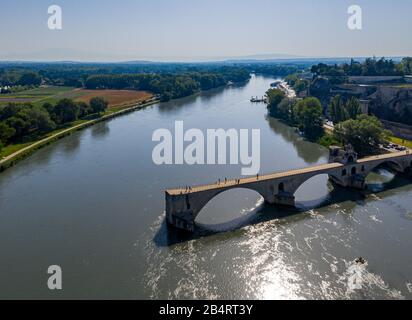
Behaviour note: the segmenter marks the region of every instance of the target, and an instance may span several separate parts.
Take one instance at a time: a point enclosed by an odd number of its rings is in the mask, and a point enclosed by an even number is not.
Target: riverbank
[[[277,110],[276,114],[269,112],[270,116],[282,121],[287,125],[293,127],[296,125],[296,118],[301,119],[303,115],[293,115],[294,109],[293,103],[298,103],[296,99],[296,92],[283,81],[281,81],[274,87],[278,90],[282,91],[285,97],[282,100],[283,103],[288,98],[286,106],[289,110],[285,111],[285,104],[278,108],[281,102],[278,102],[274,109]],[[318,138],[308,140],[328,148],[332,145],[338,145],[343,147],[342,143],[338,141],[334,135],[334,127],[330,120],[323,115],[322,118],[323,124],[322,129],[323,133],[319,133]],[[412,146],[412,142],[405,137],[400,135],[398,130],[390,130],[392,133],[386,140],[393,150],[392,152],[403,150],[406,148],[410,149]],[[379,119],[383,125],[388,129],[392,129],[392,127],[388,128],[387,122],[383,120]],[[300,99],[299,103],[304,102],[311,97]],[[387,148],[382,147],[381,149],[385,151],[391,151]],[[304,133],[299,133],[306,137],[308,132]],[[303,123],[301,123],[299,127],[303,127]],[[276,94],[273,99],[276,101]],[[391,123],[393,127],[395,124]],[[404,124],[403,127],[407,127]],[[378,152],[382,150],[377,150]]]
[[[28,144],[14,145],[10,146],[11,148],[15,147],[17,150],[14,149],[12,153],[0,160],[0,172],[1,172],[15,165],[19,161],[24,159],[31,155],[35,151],[77,131],[91,126],[97,123],[111,119],[121,115],[129,113],[149,106],[161,102],[157,99],[153,98],[148,101],[139,103],[132,106],[128,105],[117,106],[112,109],[107,111],[104,116],[91,120],[82,120],[75,122],[75,124],[66,129],[61,129],[38,141]],[[117,109],[121,108],[121,110]]]
[[[153,97],[151,99],[147,99],[137,104],[135,103],[129,103],[112,106],[102,117],[91,120],[79,120],[73,123],[70,127],[63,129],[59,129],[46,135],[39,140],[27,143],[16,144],[5,147],[1,153],[0,151],[0,173],[16,164],[17,162],[26,158],[37,150],[58,140],[74,132],[88,127],[100,122],[149,106],[162,101]],[[238,85],[243,83],[247,83],[251,79],[245,81],[227,84],[223,86],[211,89],[210,90],[216,89],[223,87],[228,87],[234,85]],[[209,90],[205,90],[194,93],[190,96],[195,96]]]

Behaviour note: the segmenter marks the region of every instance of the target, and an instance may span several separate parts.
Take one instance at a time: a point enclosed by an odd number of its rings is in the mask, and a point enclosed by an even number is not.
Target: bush
[[[16,132],[16,130],[5,123],[4,122],[0,122],[0,143],[2,143],[6,144],[8,140],[14,136]]]
[[[318,141],[319,144],[328,148],[329,147],[333,145],[339,146],[340,144],[340,143],[334,136],[329,134],[325,134],[325,135],[321,137]]]
[[[106,111],[108,107],[108,103],[104,98],[100,97],[95,97],[90,100],[90,106],[93,113],[97,113],[99,114]]]
[[[268,98],[268,108],[271,113],[275,115],[277,114],[277,108],[280,102],[285,98],[285,94],[282,90],[278,89],[269,89],[266,93],[266,94]]]
[[[381,144],[385,144],[391,133],[383,127],[382,123],[375,117],[366,115],[359,115],[356,120],[351,119],[340,123],[335,126],[334,135],[337,140],[341,141],[345,144],[351,144],[357,153],[363,156],[372,154],[376,152]]]
[[[323,120],[322,107],[320,102],[317,98],[309,97],[298,101],[293,108],[293,116],[300,129],[305,135],[309,140],[316,141],[323,136],[324,132],[323,125]]]

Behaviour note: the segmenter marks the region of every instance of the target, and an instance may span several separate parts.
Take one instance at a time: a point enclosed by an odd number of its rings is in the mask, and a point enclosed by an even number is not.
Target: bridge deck
[[[171,195],[190,194],[215,189],[222,189],[233,186],[242,186],[251,183],[287,177],[314,172],[321,172],[330,169],[344,167],[345,165],[338,163],[327,163],[325,164],[310,166],[305,168],[289,170],[266,175],[256,176],[240,179],[235,179],[224,181],[224,180],[219,183],[191,187],[190,189],[180,188],[171,189],[165,190],[167,194]],[[376,161],[380,160],[393,159],[408,155],[412,155],[409,150],[400,152],[385,154],[363,158],[358,160],[357,163],[353,163],[353,165]]]
[[[372,156],[364,158],[358,160],[357,163],[365,163],[378,160],[393,159],[400,158],[398,157],[408,156],[412,155],[412,154],[409,149],[405,151],[403,151],[397,152],[384,154],[380,155]]]

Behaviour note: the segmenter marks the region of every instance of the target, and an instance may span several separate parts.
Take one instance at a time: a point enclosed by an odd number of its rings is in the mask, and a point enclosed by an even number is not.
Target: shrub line
[[[98,123],[138,110],[160,102],[160,100],[155,99],[149,102],[132,106],[101,117],[71,127],[48,137],[35,142],[11,154],[0,161],[0,172],[2,172],[9,168],[13,166],[19,161],[24,159],[31,155],[33,152],[58,140],[72,133],[91,126]]]

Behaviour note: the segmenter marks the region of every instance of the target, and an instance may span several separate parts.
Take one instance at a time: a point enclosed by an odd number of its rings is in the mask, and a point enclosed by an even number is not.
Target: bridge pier
[[[366,187],[366,181],[365,183],[366,178],[365,176],[358,174],[347,177],[346,179],[340,180],[337,179],[332,176],[329,176],[329,180],[334,184],[344,188],[348,188],[360,190],[364,190]]]
[[[169,226],[172,226],[178,229],[185,230],[190,232],[194,232],[195,226],[194,221],[196,217],[196,212],[195,214],[194,209],[191,205],[191,201],[193,202],[195,199],[188,194],[180,194],[176,196],[173,196],[167,193],[166,194],[166,221]]]
[[[272,204],[283,206],[294,207],[295,205],[295,197],[292,193],[286,192],[280,192],[274,196],[274,203]]]
[[[172,213],[167,213],[167,218],[166,220],[168,225],[175,227],[175,228],[192,232],[195,230],[194,218],[193,213],[192,211],[188,211],[170,214]]]
[[[367,186],[365,181],[366,179],[367,178],[361,175],[355,175],[351,177],[349,186],[348,187],[353,189],[364,190],[365,190]]]

